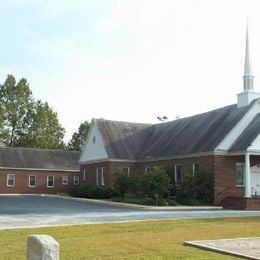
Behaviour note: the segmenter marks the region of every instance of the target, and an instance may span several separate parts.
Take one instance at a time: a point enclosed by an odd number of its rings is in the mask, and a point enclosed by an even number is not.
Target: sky
[[[167,116],[169,121],[215,109],[227,105],[236,103],[236,95],[243,90],[243,73],[245,49],[246,18],[249,17],[249,26],[251,53],[255,82],[255,92],[260,91],[260,31],[259,0],[253,0],[1,0],[0,19],[0,83],[4,82],[8,74],[14,75],[17,80],[26,77],[35,98],[47,102],[58,114],[60,122],[66,130],[66,140],[70,139],[72,135],[83,121],[98,118],[133,122],[158,123],[157,116]]]

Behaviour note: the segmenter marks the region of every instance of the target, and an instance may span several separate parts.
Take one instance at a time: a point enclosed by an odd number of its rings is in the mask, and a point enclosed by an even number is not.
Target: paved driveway
[[[82,201],[74,199],[51,196],[28,196],[24,195],[20,196],[0,196],[0,229],[22,227],[52,226],[53,225],[79,224],[104,223],[109,222],[132,221],[162,219],[196,218],[234,217],[245,216],[260,216],[260,211],[245,211],[221,210],[173,211],[162,211],[138,209],[129,208],[117,206],[100,204],[92,202]]]

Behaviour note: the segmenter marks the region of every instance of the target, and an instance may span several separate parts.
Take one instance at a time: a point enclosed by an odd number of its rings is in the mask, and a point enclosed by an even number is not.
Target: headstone
[[[59,260],[59,243],[54,239],[50,236],[46,235],[29,235],[27,239],[27,260]]]

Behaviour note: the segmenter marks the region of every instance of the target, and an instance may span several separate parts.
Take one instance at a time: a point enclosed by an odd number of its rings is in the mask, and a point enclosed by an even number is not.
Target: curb
[[[84,198],[70,197],[59,195],[52,195],[50,196],[54,196],[65,199],[78,200],[76,201],[95,203],[104,205],[119,206],[127,208],[140,209],[144,210],[163,211],[188,211],[217,210],[221,210],[224,208],[220,206],[150,206],[134,204],[125,203],[108,201],[104,200],[90,199]]]

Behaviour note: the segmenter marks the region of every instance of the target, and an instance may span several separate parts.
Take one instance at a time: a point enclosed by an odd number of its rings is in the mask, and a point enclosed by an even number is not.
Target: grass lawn
[[[189,240],[217,239],[222,238],[249,237],[260,236],[260,217],[251,217],[247,218],[208,219],[190,220],[174,220],[154,221],[105,224],[58,227],[6,230],[0,230],[0,259],[10,260],[26,259],[26,240],[28,235],[33,234],[47,234],[54,237],[60,244],[60,260],[69,259],[153,259],[236,259],[231,257],[190,247],[183,246],[183,242]]]

